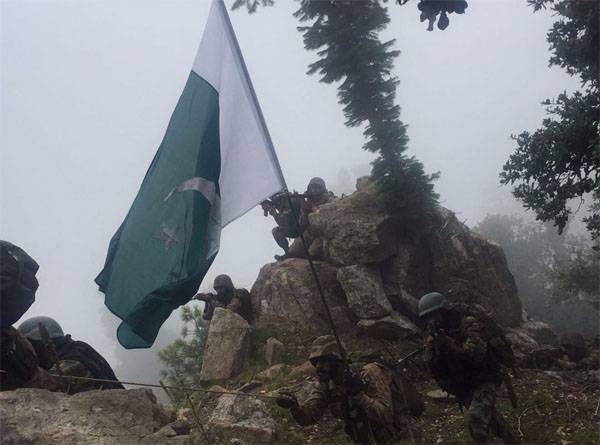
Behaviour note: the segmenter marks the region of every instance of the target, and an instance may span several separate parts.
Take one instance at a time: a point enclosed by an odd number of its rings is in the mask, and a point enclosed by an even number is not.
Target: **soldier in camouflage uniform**
[[[212,319],[215,309],[219,307],[228,309],[236,313],[245,319],[248,323],[252,323],[253,317],[250,293],[245,289],[236,289],[230,277],[224,274],[216,277],[213,284],[216,295],[210,293],[198,294],[193,298],[205,303],[203,314],[203,319],[208,320]]]
[[[425,295],[419,300],[419,314],[427,328],[428,336],[425,344],[431,373],[442,389],[455,396],[460,406],[468,408],[467,415],[468,429],[475,443],[482,444],[488,443],[492,434],[501,437],[505,443],[520,443],[520,439],[495,406],[497,393],[503,381],[502,360],[495,351],[500,348],[499,344],[508,340],[491,338],[485,333],[486,328],[482,320],[474,315],[475,311],[469,311],[466,305],[450,305],[442,294],[433,292]],[[505,346],[511,347],[507,342]]]
[[[265,216],[270,214],[275,219],[277,226],[272,229],[272,234],[276,242],[284,251],[284,255],[275,255],[275,260],[280,261],[286,259],[289,253],[289,243],[288,239],[293,239],[299,237],[300,233],[298,228],[298,224],[293,218],[300,216],[302,205],[304,201],[303,197],[293,196],[290,197],[293,207],[293,211],[290,206],[290,202],[287,198],[285,194],[278,194],[261,203]]]
[[[59,380],[61,388],[54,389],[72,394],[95,389],[125,389],[120,383],[99,382],[62,378],[70,376],[111,380],[117,381],[116,376],[108,363],[98,352],[85,342],[72,340],[70,335],[64,335],[62,328],[55,320],[49,317],[39,316],[24,321],[18,328],[19,332],[29,340],[37,355],[39,366],[50,374],[42,373],[34,378],[34,382],[45,382],[42,386],[55,385]],[[43,329],[47,335],[45,339]]]
[[[324,250],[323,240],[314,233],[310,226],[309,215],[315,211],[318,207],[331,201],[335,198],[332,192],[328,191],[325,182],[322,178],[316,177],[311,179],[305,193],[308,196],[302,204],[300,215],[300,226],[309,250],[309,254],[311,258],[319,259],[324,255],[323,248]],[[288,256],[295,258],[306,258],[306,252],[300,238],[296,238],[289,249]]]
[[[328,407],[334,416],[346,421],[345,431],[355,443],[392,443],[399,437],[404,421],[395,411],[392,389],[392,375],[385,367],[377,363],[367,363],[357,372],[347,373],[338,352],[338,347],[332,335],[318,337],[313,344],[309,359],[315,368],[318,381],[305,401],[301,405],[294,395],[288,392],[280,392],[276,401],[279,406],[289,409],[295,420],[302,426],[314,424],[320,419]]]

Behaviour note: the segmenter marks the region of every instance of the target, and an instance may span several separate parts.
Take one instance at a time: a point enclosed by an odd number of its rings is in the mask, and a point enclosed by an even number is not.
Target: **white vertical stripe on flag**
[[[222,227],[245,213],[271,195],[285,189],[285,182],[243,60],[224,5],[222,0],[213,0],[203,37],[193,65],[193,71],[215,88],[219,95],[220,117],[219,121],[221,165],[219,184],[221,196],[221,222]]]

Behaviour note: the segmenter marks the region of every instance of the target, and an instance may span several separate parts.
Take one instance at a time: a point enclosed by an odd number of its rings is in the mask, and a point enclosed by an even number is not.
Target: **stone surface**
[[[165,411],[156,403],[156,399],[149,389],[90,391],[71,395],[39,389],[23,388],[15,391],[0,392],[0,428],[3,444],[16,443],[35,443],[68,445],[73,444],[115,444],[147,442],[150,437],[166,425],[169,420]],[[153,443],[174,443],[175,437],[171,438],[170,431],[168,436],[162,436],[160,440]]]
[[[336,306],[331,308],[330,309],[332,318],[335,324],[338,333],[349,333],[353,332],[356,328],[356,324],[358,319],[352,311],[348,307],[344,306]]]
[[[455,397],[450,395],[446,392],[440,389],[438,389],[434,390],[428,391],[426,395],[431,399],[436,401],[447,402],[454,401]]]
[[[378,267],[371,267],[360,265],[342,267],[337,269],[337,278],[345,292],[348,302],[348,306],[358,318],[379,318],[391,314],[392,308],[385,294],[380,272]]]
[[[250,339],[251,327],[241,316],[227,309],[216,308],[209,326],[200,376],[201,381],[228,379],[244,371],[248,364],[250,349]]]
[[[537,321],[529,320],[521,325],[522,330],[523,329],[540,344],[544,345],[557,346],[559,342],[557,336],[547,323]]]
[[[276,364],[264,370],[257,374],[256,373],[256,378],[260,380],[272,380],[277,376],[282,373],[287,369],[287,365],[281,364]]]
[[[379,319],[364,319],[359,321],[357,325],[359,334],[363,334],[374,338],[390,340],[397,340],[409,337],[419,332],[419,328],[403,316],[394,313],[390,315]]]
[[[213,411],[208,421],[207,426],[214,441],[220,443],[225,443],[234,439],[238,439],[248,443],[269,443],[274,440],[275,432],[275,422],[271,417],[267,408],[263,401],[253,397],[248,397],[228,395],[224,395],[218,398],[217,405]]]
[[[255,319],[255,326],[262,328],[268,326],[275,326],[281,330],[296,334],[303,333],[313,336],[329,332],[326,314],[307,260],[295,258],[265,265],[261,270],[257,279],[252,288],[252,302]],[[336,269],[328,264],[320,262],[314,262],[327,301],[330,307],[347,305],[345,295],[336,277]]]
[[[291,369],[288,375],[288,379],[297,379],[302,377],[313,376],[315,372],[314,366],[307,359],[307,361]]]
[[[380,262],[396,254],[397,242],[395,220],[385,213],[371,193],[364,191],[358,191],[351,195],[321,206],[313,213],[309,217],[312,230],[327,241],[327,258],[331,263],[342,265],[363,264]]]
[[[270,338],[266,340],[265,353],[265,359],[268,365],[271,366],[276,364],[281,363],[285,349],[284,344],[275,338]]]

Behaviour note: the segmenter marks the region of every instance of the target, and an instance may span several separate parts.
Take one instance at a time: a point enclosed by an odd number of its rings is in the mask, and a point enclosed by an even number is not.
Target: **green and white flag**
[[[242,57],[223,0],[213,0],[203,37],[187,82],[169,123],[165,136],[146,174],[139,191],[125,219],[111,240],[104,268],[95,280],[105,297],[106,306],[123,321],[117,331],[118,341],[126,348],[144,348],[152,345],[162,324],[176,308],[188,302],[198,289],[218,251],[221,229],[271,195],[285,189],[285,182]]]

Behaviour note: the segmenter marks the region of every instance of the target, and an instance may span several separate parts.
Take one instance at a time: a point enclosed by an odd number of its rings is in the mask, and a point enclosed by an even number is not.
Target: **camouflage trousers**
[[[492,434],[501,438],[504,443],[511,444],[520,443],[520,440],[516,433],[506,420],[497,410],[495,404],[499,386],[493,383],[485,383],[478,386],[473,392],[467,414],[467,420],[469,432],[475,443],[480,444],[484,444],[489,443]]]

